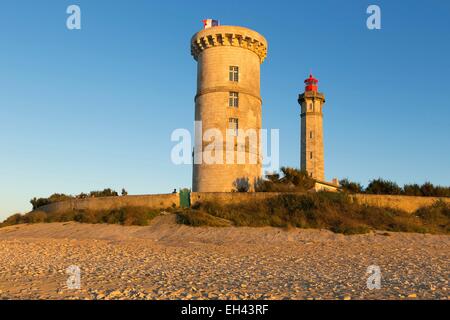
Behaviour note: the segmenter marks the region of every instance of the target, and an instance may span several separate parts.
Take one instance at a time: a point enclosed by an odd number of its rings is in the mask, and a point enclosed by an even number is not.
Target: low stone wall
[[[426,197],[405,196],[389,195],[378,195],[356,194],[354,195],[350,195],[350,198],[358,203],[372,206],[385,207],[404,210],[409,213],[411,213],[420,208],[426,206],[430,206],[440,199],[450,204],[450,198]],[[279,193],[273,192],[275,193],[191,193],[191,203],[210,201],[222,204],[236,204],[249,201],[259,201],[276,196],[283,193]]]
[[[208,202],[215,202],[221,204],[237,204],[245,202],[254,201],[259,201],[273,197],[274,197],[282,193],[272,192],[261,192],[257,193],[253,192],[246,193],[234,192],[213,192],[207,193],[195,192],[191,192],[191,204],[194,205],[195,203]]]
[[[163,209],[180,206],[179,194],[160,194],[156,195],[146,195],[93,198],[79,199],[49,204],[38,209],[49,213],[73,210],[107,210],[130,206],[151,208],[156,209]],[[421,207],[431,205],[440,199],[450,203],[450,198],[422,197],[385,195],[375,195],[357,194],[349,196],[352,200],[362,204],[400,209],[411,213]],[[191,192],[191,204],[210,201],[222,204],[237,204],[252,201],[261,201],[278,195],[282,193],[236,193],[227,192],[219,193],[205,193]]]
[[[130,206],[135,207],[144,207],[158,209],[164,209],[172,207],[179,207],[180,202],[178,194],[161,194],[159,195],[147,195],[125,196],[94,198],[77,199],[61,202],[53,203],[39,208],[38,210],[50,213],[57,212],[62,212],[72,210],[107,210]]]
[[[422,207],[429,206],[433,204],[440,199],[450,204],[450,198],[426,197],[398,196],[382,195],[360,194],[353,195],[349,197],[358,203],[372,206],[393,208],[396,209],[400,209],[410,213]],[[193,192],[191,195],[191,203],[210,201],[222,204],[237,203],[241,203],[247,201],[259,201],[273,197],[283,193],[273,192],[247,193],[231,192],[215,192],[207,193]]]
[[[422,207],[427,206],[433,205],[436,201],[441,200],[446,202],[450,204],[450,198],[428,197],[407,196],[391,195],[380,195],[358,194],[349,196],[353,199],[359,203],[373,206],[394,208],[403,210],[407,212],[411,213],[418,209]]]

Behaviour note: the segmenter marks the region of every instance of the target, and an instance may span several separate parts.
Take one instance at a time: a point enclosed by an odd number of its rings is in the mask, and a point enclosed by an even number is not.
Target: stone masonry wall
[[[68,211],[69,210],[104,210],[117,209],[123,207],[146,207],[154,209],[165,209],[173,207],[180,207],[179,194],[161,194],[156,195],[121,196],[115,197],[96,198],[78,199],[62,202],[55,203],[39,208],[40,211],[51,213]],[[450,204],[450,198],[424,197],[403,196],[375,195],[356,194],[349,197],[361,204],[401,209],[410,213],[421,207],[431,205],[440,199]],[[212,201],[223,204],[237,204],[252,201],[261,201],[278,195],[281,193],[235,193],[227,192],[207,193],[191,192],[191,203],[193,204],[201,202]]]
[[[410,214],[421,207],[429,206],[441,199],[450,204],[450,198],[426,197],[402,196],[380,195],[375,195],[358,194],[354,195],[349,195],[351,199],[361,204],[382,207],[386,207],[404,210]],[[282,193],[272,193],[191,193],[191,203],[194,204],[198,202],[212,201],[224,204],[233,204],[251,201],[259,201],[273,197],[274,197]]]
[[[164,209],[174,207],[172,206],[179,207],[180,203],[179,198],[179,194],[161,194],[157,195],[147,195],[125,196],[95,198],[77,199],[61,202],[53,203],[39,208],[38,210],[50,213],[61,212],[72,210],[106,210],[117,209],[123,207],[145,207],[155,209]]]
[[[436,201],[441,200],[446,202],[450,204],[450,198],[428,197],[405,196],[391,195],[377,195],[359,194],[350,196],[359,203],[374,206],[383,207],[387,207],[399,209],[406,211],[410,213],[413,212],[421,207],[433,205]]]

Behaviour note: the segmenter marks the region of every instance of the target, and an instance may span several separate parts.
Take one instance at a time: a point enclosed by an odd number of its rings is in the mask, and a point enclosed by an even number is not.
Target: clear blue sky
[[[326,177],[346,177],[366,184],[371,178],[384,177],[401,183],[430,181],[437,184],[450,185],[450,1],[234,1],[168,1],[44,0],[39,1],[2,0],[0,11],[0,218],[30,209],[29,198],[47,196],[56,192],[72,194],[111,187],[120,190],[123,186],[132,194],[165,193],[179,187],[191,187],[191,166],[174,166],[170,159],[170,133],[177,128],[193,128],[196,64],[190,55],[189,42],[192,35],[202,28],[201,19],[209,17],[219,19],[222,24],[247,26],[263,34],[269,42],[268,58],[262,68],[263,127],[280,129],[280,165],[299,166],[299,108],[296,100],[305,79],[311,69],[327,99],[324,115]],[[82,12],[82,31],[69,31],[66,27],[66,7],[71,4],[80,5]],[[382,11],[382,30],[372,32],[366,28],[366,9],[369,4],[378,4]]]

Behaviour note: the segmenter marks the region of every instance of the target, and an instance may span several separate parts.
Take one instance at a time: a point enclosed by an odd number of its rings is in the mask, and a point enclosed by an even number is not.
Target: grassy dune
[[[217,218],[228,220],[235,226],[246,226],[259,227],[266,226],[281,227],[314,228],[327,229],[337,233],[352,234],[366,233],[372,230],[442,234],[450,234],[450,206],[443,202],[437,202],[432,206],[421,208],[412,214],[396,209],[362,205],[352,202],[346,194],[321,192],[323,193],[299,194],[285,194],[259,202],[251,202],[240,204],[220,205],[210,202],[202,203],[185,212],[179,213],[182,217],[181,221],[186,224],[195,226],[204,225],[217,226]]]
[[[376,230],[440,234],[450,234],[450,206],[443,202],[437,202],[432,206],[420,208],[412,214],[396,209],[363,205],[353,202],[345,193],[321,193],[291,194],[284,194],[258,202],[223,205],[211,202],[199,203],[189,209],[168,209],[177,215],[177,223],[193,226],[207,226],[216,227],[239,226],[259,227],[268,226],[286,228],[302,228],[325,229],[338,233],[349,234],[361,234]],[[24,215],[17,214],[10,217],[2,223],[1,227],[19,224],[46,223],[74,221],[82,223],[98,224],[103,223],[109,224],[132,225],[145,226],[155,217],[159,215],[161,211],[140,207],[125,207],[120,209],[95,211],[89,210],[75,210],[59,213],[48,213],[41,211],[34,211]]]

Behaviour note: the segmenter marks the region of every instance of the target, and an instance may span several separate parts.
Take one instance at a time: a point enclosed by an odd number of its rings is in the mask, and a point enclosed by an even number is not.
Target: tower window
[[[234,82],[238,82],[239,80],[239,67],[237,66],[230,66],[229,69],[229,80]]]
[[[239,105],[239,93],[237,92],[229,92],[229,106],[232,107],[236,107],[236,109]]]
[[[313,159],[313,152],[310,152],[310,159]]]
[[[229,121],[228,128],[233,131],[233,134],[237,136],[238,132],[238,127],[239,129],[238,123],[238,119],[236,118],[229,118]]]
[[[313,109],[313,105],[311,102],[309,105],[309,110],[312,111]]]
[[[313,137],[313,131],[310,131],[310,139],[314,138]]]

